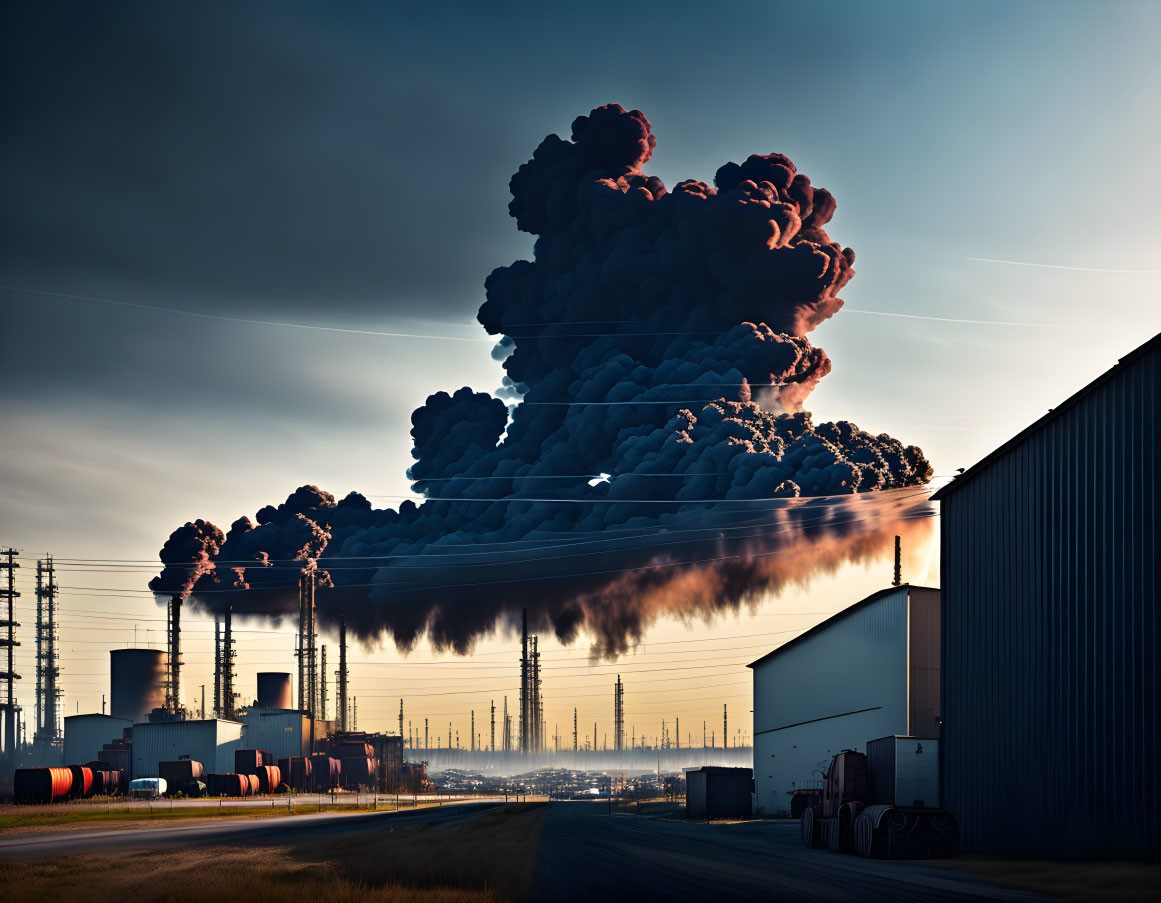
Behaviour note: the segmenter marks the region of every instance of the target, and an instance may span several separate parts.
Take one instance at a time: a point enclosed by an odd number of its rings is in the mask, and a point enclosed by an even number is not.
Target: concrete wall
[[[866,742],[883,736],[908,733],[908,586],[882,593],[870,603],[853,606],[850,613],[832,620],[815,633],[804,634],[776,654],[754,665],[754,774],[757,813],[771,815],[789,811],[790,794],[796,790],[821,787],[821,776],[832,755],[849,748],[864,752]]]
[[[102,746],[112,741],[121,739],[125,728],[133,727],[133,721],[101,714],[84,714],[64,717],[64,763],[71,765],[83,765],[98,758]]]

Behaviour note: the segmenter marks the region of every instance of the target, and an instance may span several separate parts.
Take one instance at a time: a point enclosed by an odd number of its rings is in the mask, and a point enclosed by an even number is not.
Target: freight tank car
[[[939,808],[938,741],[934,739],[894,736],[868,742],[866,754],[846,749],[833,757],[827,770],[820,804],[805,808],[799,821],[803,844],[809,848],[826,847],[837,852],[853,852],[867,857],[909,859],[955,856],[959,846],[958,828],[953,814]]]
[[[72,769],[63,767],[35,767],[15,769],[13,784],[14,798],[17,803],[32,804],[46,804],[66,799],[70,793],[74,777]]]

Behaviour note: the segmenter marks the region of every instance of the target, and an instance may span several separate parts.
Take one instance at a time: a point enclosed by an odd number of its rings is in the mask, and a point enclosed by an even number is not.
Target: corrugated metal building
[[[942,772],[944,803],[959,819],[965,850],[1037,856],[1158,856],[1157,623],[1159,410],[1161,394],[1161,336],[1157,336],[938,492],[941,509],[941,567],[944,599]]]
[[[158,762],[175,760],[185,756],[202,763],[206,773],[228,773],[234,771],[234,751],[243,747],[242,736],[244,725],[239,722],[212,719],[163,722],[138,723],[133,726],[133,778],[158,777]]]
[[[309,715],[298,710],[266,709],[254,707],[242,713],[241,717],[245,725],[243,736],[243,748],[268,750],[277,758],[309,756],[313,751],[311,747],[311,721]],[[316,741],[325,739],[334,729],[334,721],[314,721],[314,737]]]
[[[82,765],[99,758],[102,747],[107,743],[122,739],[126,728],[132,728],[133,724],[131,720],[100,714],[84,714],[64,717],[64,763]]]
[[[757,812],[766,816],[789,812],[791,794],[798,790],[818,789],[831,756],[846,748],[863,751],[868,741],[895,734],[937,738],[939,703],[940,590],[906,584],[882,590],[851,606],[752,663],[754,686],[754,778]]]

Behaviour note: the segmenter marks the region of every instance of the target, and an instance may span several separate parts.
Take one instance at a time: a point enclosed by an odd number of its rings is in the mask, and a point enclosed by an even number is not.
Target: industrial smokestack
[[[901,585],[901,537],[897,534],[894,538],[894,575],[892,585],[897,587]]]

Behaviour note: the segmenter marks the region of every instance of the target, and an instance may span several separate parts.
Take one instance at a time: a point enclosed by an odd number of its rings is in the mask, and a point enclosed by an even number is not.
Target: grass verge
[[[227,818],[266,818],[313,814],[393,811],[394,803],[366,804],[342,803],[319,805],[315,803],[297,803],[288,807],[285,800],[276,800],[274,806],[220,806],[215,802],[200,806],[183,806],[171,808],[164,802],[159,802],[151,809],[143,807],[119,807],[115,802],[108,807],[98,805],[82,808],[65,808],[57,806],[27,807],[8,807],[8,811],[0,815],[0,834],[34,833],[85,828],[117,828],[151,827],[166,823]],[[424,808],[435,804],[421,801],[418,808]],[[401,806],[401,811],[413,811],[417,807]]]
[[[508,806],[451,823],[375,828],[347,835],[308,834],[276,846],[239,846],[50,857],[20,860],[0,860],[0,883],[5,901],[82,900],[93,903],[133,900],[173,903],[212,903],[242,899],[258,903],[324,897],[331,903],[414,900],[423,903],[489,903],[524,899],[530,890],[536,845],[545,808],[535,804]]]

